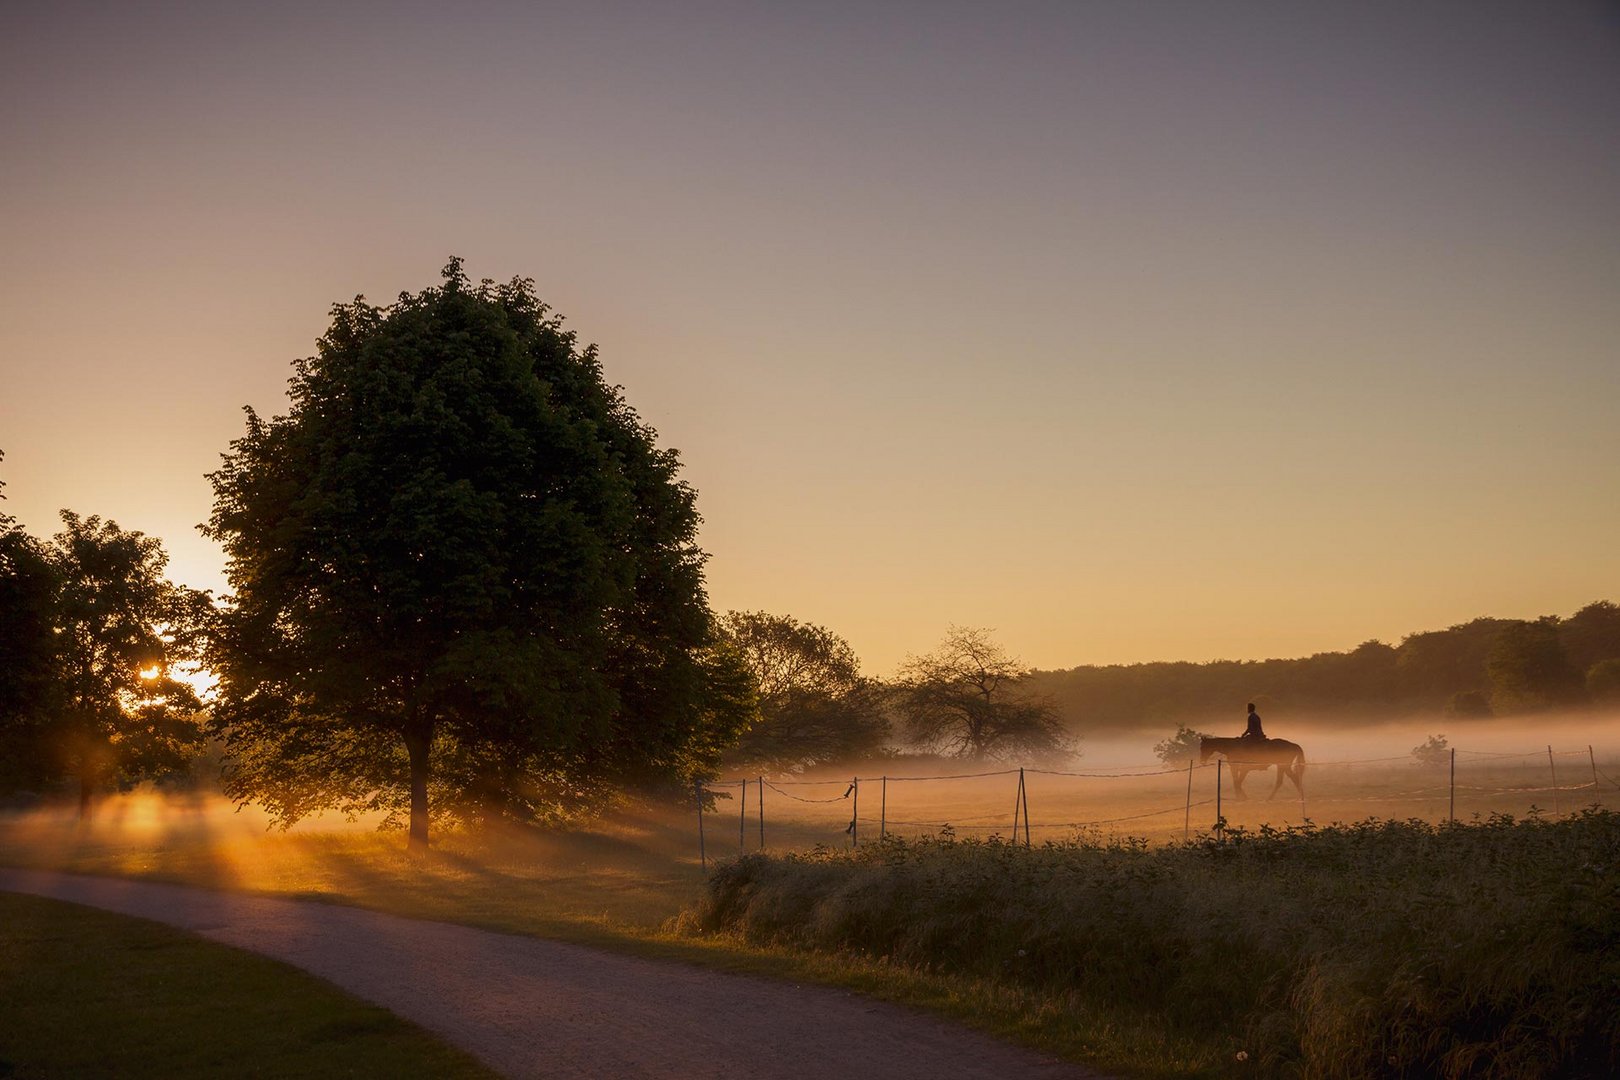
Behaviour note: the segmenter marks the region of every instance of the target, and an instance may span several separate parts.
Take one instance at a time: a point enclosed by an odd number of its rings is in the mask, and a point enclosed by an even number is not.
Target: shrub
[[[848,852],[745,856],[714,871],[705,898],[685,921],[699,932],[732,932],[753,943],[868,955],[920,969],[948,972],[1134,1010],[1219,1045],[1227,1060],[1244,1051],[1251,1073],[1316,1077],[1535,1077],[1612,1075],[1620,1065],[1620,815],[1594,810],[1572,819],[1515,821],[1504,814],[1471,825],[1370,821],[1354,825],[1246,832],[1159,848],[1137,841],[1052,843],[1031,850],[995,840],[887,840]]]
[[[1442,734],[1428,737],[1425,743],[1413,748],[1410,753],[1419,766],[1436,767],[1447,765],[1451,758],[1451,750],[1446,736]]]
[[[1168,765],[1184,764],[1198,754],[1200,740],[1208,736],[1204,733],[1179,724],[1176,733],[1167,739],[1155,745],[1154,751],[1161,761]]]

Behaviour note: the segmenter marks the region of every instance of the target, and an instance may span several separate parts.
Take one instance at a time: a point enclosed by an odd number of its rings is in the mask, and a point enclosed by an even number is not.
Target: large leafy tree
[[[1051,755],[1071,749],[1054,706],[1029,692],[1030,671],[991,638],[988,630],[952,626],[938,649],[926,655],[908,657],[901,668],[897,682],[899,712],[909,733],[919,744],[978,761],[1021,754]]]
[[[378,308],[361,298],[336,307],[315,356],[295,364],[289,414],[265,421],[249,409],[246,430],[214,475],[215,508],[206,531],[225,546],[234,598],[223,615],[211,664],[220,678],[216,716],[227,745],[226,790],[237,799],[263,801],[285,824],[324,808],[386,811],[390,823],[408,816],[412,846],[427,844],[430,809],[445,816],[541,818],[593,803],[621,784],[686,782],[710,767],[744,720],[749,697],[734,652],[715,649],[703,581],[694,491],[678,478],[678,459],[604,379],[594,347],[580,348],[524,280],[473,285],[453,259],[440,285]]]
[[[847,641],[824,627],[762,612],[733,612],[718,620],[721,634],[740,654],[757,687],[759,715],[741,737],[732,755],[736,760],[773,769],[795,769],[874,753],[881,747],[889,729],[882,708],[883,690],[875,681],[861,676],[858,659]]]

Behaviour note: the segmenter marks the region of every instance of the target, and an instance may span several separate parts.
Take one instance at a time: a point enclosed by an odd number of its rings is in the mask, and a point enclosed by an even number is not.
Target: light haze
[[[477,277],[530,276],[684,461],[703,513],[712,603],[818,621],[848,638],[874,674],[934,645],[949,622],[990,628],[1034,665],[1301,655],[1490,615],[1525,618],[1620,596],[1620,17],[1603,4],[927,4],[776,5],[8,5],[0,19],[0,229],[0,444],[7,511],[44,536],[63,506],[162,537],[178,581],[221,590],[221,553],[193,530],[210,512],[206,473],[242,428],[241,405],[281,413],[291,360],[311,353],[331,302],[427,287],[452,253]]]

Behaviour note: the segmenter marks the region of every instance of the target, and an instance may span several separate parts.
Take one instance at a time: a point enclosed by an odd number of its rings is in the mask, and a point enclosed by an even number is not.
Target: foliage
[[[1460,719],[1485,718],[1493,715],[1489,697],[1485,692],[1476,690],[1458,692],[1451,697],[1446,708],[1446,715]]]
[[[1612,702],[1620,699],[1620,658],[1599,661],[1590,666],[1585,677],[1585,684],[1588,695],[1595,702]]]
[[[42,547],[11,529],[5,541],[10,557],[6,604],[18,597],[16,622],[7,617],[7,639],[23,638],[26,653],[15,666],[31,703],[0,718],[7,730],[10,785],[49,784],[67,776],[77,779],[81,815],[88,814],[95,791],[184,772],[204,741],[200,700],[175,669],[196,658],[211,605],[206,594],[172,584],[164,576],[167,558],[159,541],[93,516],[87,519],[62,510],[64,530]]]
[[[1599,662],[1620,657],[1620,607],[1608,601],[1599,601],[1588,605],[1559,623],[1559,635],[1570,664],[1576,671],[1586,671]]]
[[[1058,754],[1068,749],[1056,712],[1048,702],[1027,694],[1028,670],[990,639],[988,630],[952,626],[936,652],[905,659],[896,682],[898,708],[908,734],[919,744],[975,760],[1018,754]]]
[[[1486,665],[1491,684],[1493,701],[1499,712],[1516,708],[1534,708],[1568,703],[1579,698],[1584,690],[1574,669],[1570,666],[1559,636],[1558,619],[1549,617],[1530,622],[1516,622],[1505,628],[1498,637]]]
[[[1443,712],[1461,694],[1474,694],[1493,684],[1486,667],[1503,636],[1520,624],[1512,620],[1481,618],[1443,630],[1410,634],[1394,647],[1372,640],[1348,652],[1326,652],[1303,658],[1251,661],[1167,662],[1075,668],[1031,673],[1030,690],[1051,700],[1071,726],[1092,730],[1149,728],[1167,721],[1196,726],[1213,722],[1238,723],[1243,702],[1269,697],[1273,706],[1260,709],[1267,718],[1285,721],[1290,715],[1340,713],[1344,722],[1374,722],[1394,715]],[[1539,622],[1552,627],[1571,671],[1581,673],[1600,660],[1620,657],[1620,607],[1600,600],[1561,620],[1550,617]],[[1559,701],[1579,700],[1579,678],[1566,678],[1552,688]],[[1539,707],[1516,698],[1497,702],[1504,708]],[[1450,713],[1461,718],[1489,713]]]
[[[1192,729],[1184,725],[1179,725],[1174,735],[1156,744],[1154,750],[1157,757],[1167,765],[1184,764],[1198,755],[1200,740],[1209,737],[1207,733]]]
[[[30,789],[48,781],[52,773],[45,744],[46,728],[54,712],[57,660],[55,625],[55,608],[59,584],[56,569],[45,547],[19,527],[12,516],[0,514],[0,746],[0,792]]]
[[[580,348],[524,280],[473,285],[453,259],[441,285],[378,308],[361,299],[336,307],[316,355],[295,364],[289,414],[266,421],[248,409],[247,428],[212,479],[216,500],[207,532],[224,545],[234,594],[210,660],[220,679],[216,719],[227,745],[226,789],[237,800],[261,799],[285,825],[324,807],[385,810],[394,824],[408,811],[412,844],[426,844],[430,808],[443,817],[538,819],[598,806],[622,783],[681,784],[710,768],[742,724],[734,658],[712,654],[694,491],[678,478],[679,461],[604,378],[594,347]]]
[[[1411,754],[1415,762],[1421,766],[1436,767],[1447,765],[1451,759],[1451,748],[1445,735],[1430,735],[1424,743],[1412,749]]]
[[[740,653],[757,687],[759,717],[743,734],[731,757],[739,763],[759,765],[774,770],[793,770],[878,753],[889,730],[882,712],[881,686],[860,674],[858,661],[849,642],[823,627],[765,613],[732,611],[719,620],[720,636]]]
[[[882,958],[887,963],[984,978],[1060,1001],[1121,1003],[1222,1048],[1226,1061],[1244,1054],[1250,1074],[1336,1078],[1402,1076],[1523,1078],[1614,1075],[1620,1055],[1620,815],[1595,810],[1560,821],[1498,817],[1468,826],[1391,822],[1246,833],[1153,849],[1138,841],[1058,843],[1030,849],[997,841],[887,840],[853,850],[782,856],[751,854],[717,868],[688,926],[736,935],[753,944]]]

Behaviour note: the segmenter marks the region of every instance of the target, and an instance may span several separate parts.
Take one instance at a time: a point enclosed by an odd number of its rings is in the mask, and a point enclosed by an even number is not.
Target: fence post
[[[758,801],[759,837],[759,846],[762,852],[765,848],[765,820],[763,804],[763,795],[765,788],[762,775],[758,779]]]
[[[700,846],[700,862],[702,867],[706,872],[706,853],[703,828],[702,787],[702,780],[694,780],[694,792],[697,804],[698,827]]]
[[[1555,817],[1561,816],[1560,804],[1558,790],[1558,785],[1552,747],[1549,743],[1547,750],[1552,781],[1553,795],[1555,806]]]
[[[887,779],[886,774],[881,778],[880,785],[880,839],[886,837],[886,783]]]
[[[744,777],[741,781],[739,828],[739,853],[746,853],[746,796],[748,788],[748,780]]]
[[[1456,748],[1452,747],[1450,752],[1449,808],[1448,813],[1448,819],[1451,823],[1455,823],[1455,784],[1456,762]]]
[[[1594,806],[1601,807],[1600,792],[1598,778],[1598,771],[1595,764],[1595,754],[1591,745],[1589,743],[1589,760],[1593,776],[1594,792]]]
[[[1217,818],[1215,829],[1218,836],[1224,840],[1224,833],[1222,815],[1222,796],[1221,785],[1223,766],[1223,759],[1217,757],[1216,794]]]
[[[1194,762],[1193,758],[1189,756],[1188,772],[1184,818],[1184,841],[1190,837],[1190,809],[1193,780]]]
[[[1030,831],[1030,817],[1028,805],[1027,790],[1027,786],[1023,782],[1023,770],[1021,766],[1020,771],[1020,780],[1023,793],[1022,797],[1023,805],[1026,849],[1031,846]],[[1013,839],[1016,841],[1016,834]]]
[[[850,829],[852,847],[858,847],[858,820],[859,798],[859,779],[857,775],[852,780],[853,803],[852,808],[852,819]]]
[[[1014,820],[1012,826],[1012,840],[1016,842],[1018,831],[1020,813],[1024,799],[1024,771],[1020,766],[1017,786],[1015,792]]]

